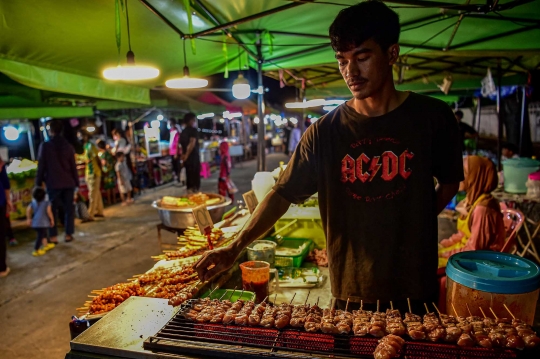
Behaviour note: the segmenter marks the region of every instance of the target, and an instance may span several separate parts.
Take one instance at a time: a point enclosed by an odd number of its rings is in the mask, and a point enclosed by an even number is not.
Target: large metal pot
[[[197,225],[191,208],[179,208],[161,207],[161,200],[153,201],[152,207],[157,209],[162,224],[170,228],[183,229]],[[212,198],[218,197],[222,199],[221,203],[207,207],[214,223],[221,221],[226,207],[233,202],[229,199],[217,194],[207,194]]]

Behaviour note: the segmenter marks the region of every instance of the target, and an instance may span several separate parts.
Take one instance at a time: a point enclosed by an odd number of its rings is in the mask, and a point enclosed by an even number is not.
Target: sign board
[[[247,191],[244,195],[243,193],[243,198],[251,214],[253,213],[258,204],[258,201],[254,191],[252,190],[248,192]]]
[[[213,222],[210,214],[205,204],[193,208],[193,214],[194,216],[200,231],[203,236],[208,235],[211,231],[213,227]]]

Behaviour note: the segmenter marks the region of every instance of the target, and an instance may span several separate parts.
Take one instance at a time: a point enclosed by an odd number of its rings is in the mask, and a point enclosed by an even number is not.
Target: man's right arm
[[[206,252],[196,264],[195,268],[201,280],[206,281],[218,274],[232,267],[236,259],[247,246],[264,235],[285,213],[288,209],[291,203],[272,189],[266,196],[263,201],[259,204],[237,239],[227,247],[222,248],[212,251]]]

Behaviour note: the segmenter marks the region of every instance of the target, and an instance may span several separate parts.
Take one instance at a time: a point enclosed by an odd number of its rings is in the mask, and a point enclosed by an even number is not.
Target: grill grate
[[[182,317],[182,313],[191,306],[191,301],[182,306],[179,312],[154,336],[148,338],[144,343],[144,349],[177,354],[198,354],[206,357],[237,358],[257,358],[270,356],[280,358],[312,358],[316,357],[347,358],[373,358],[373,353],[377,345],[378,340],[370,337],[358,337],[346,335],[333,335],[321,333],[308,333],[302,330],[290,329],[279,330],[256,327],[215,324],[207,324],[195,323]],[[461,348],[455,345],[407,341],[401,353],[401,358],[432,358],[441,359],[460,358],[464,359],[495,358],[504,359],[517,358],[517,352],[510,350],[502,350],[479,348]]]

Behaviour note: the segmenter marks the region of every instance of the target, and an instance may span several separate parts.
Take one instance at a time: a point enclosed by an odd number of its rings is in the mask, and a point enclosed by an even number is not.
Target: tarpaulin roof
[[[245,65],[249,54],[249,66],[255,67],[257,54],[256,40],[260,37],[264,71],[310,67],[316,70],[319,66],[334,63],[334,55],[328,43],[327,30],[335,15],[346,6],[356,4],[357,0],[314,1],[304,0],[218,0],[130,0],[128,4],[132,47],[137,63],[155,65],[161,70],[161,75],[155,80],[130,84],[105,81],[100,75],[103,68],[125,62],[125,54],[128,48],[124,5],[120,11],[122,48],[119,57],[116,45],[115,0],[78,1],[74,0],[0,1],[0,71],[19,82],[38,89],[133,103],[150,104],[148,88],[163,85],[166,79],[182,75],[182,37],[193,38],[195,54],[188,49],[188,63],[192,76],[205,76],[238,68],[241,62]],[[417,79],[402,84],[425,81],[414,69],[415,55],[432,59],[448,55],[451,61],[458,57],[468,57],[472,60],[482,57],[504,56],[510,52],[511,68],[523,71],[539,66],[535,62],[540,52],[540,1],[522,0],[483,1],[477,0],[413,1],[396,0],[385,2],[399,13],[403,28],[400,43],[410,69],[404,74]],[[467,71],[456,66],[450,72],[459,77],[458,71]],[[436,61],[434,67],[454,66]]]

